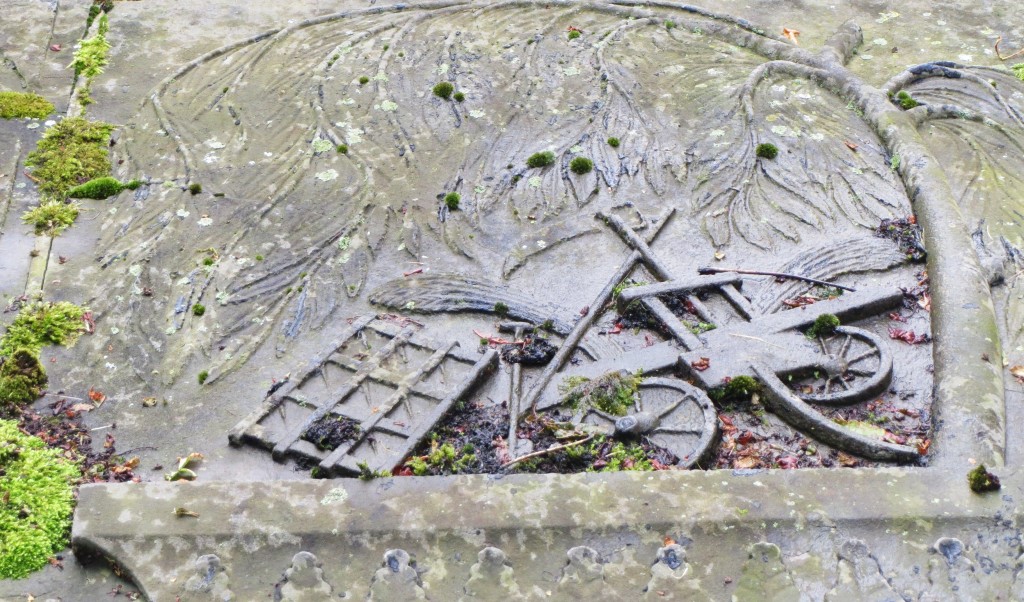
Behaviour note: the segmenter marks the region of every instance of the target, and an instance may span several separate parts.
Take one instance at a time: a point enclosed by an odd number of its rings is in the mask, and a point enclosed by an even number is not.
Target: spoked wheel
[[[809,403],[840,405],[856,403],[878,395],[885,391],[891,381],[892,369],[892,357],[884,343],[879,337],[868,331],[853,327],[838,327],[833,335],[826,337],[818,337],[816,341],[816,354],[809,367],[795,374],[780,376],[784,382],[788,381],[799,397]]]
[[[688,468],[697,463],[709,450],[714,443],[717,435],[717,412],[704,391],[680,380],[669,378],[646,378],[639,386],[638,400],[626,416],[617,417],[592,409],[584,415],[582,421],[609,429],[617,437],[644,437],[653,444],[668,450],[680,459],[676,466]]]

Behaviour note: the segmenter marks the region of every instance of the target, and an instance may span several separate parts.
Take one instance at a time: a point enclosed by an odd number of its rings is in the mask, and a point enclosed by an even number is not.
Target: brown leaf
[[[1010,374],[1016,378],[1021,384],[1024,384],[1024,366],[1020,365],[1015,365],[1010,368]]]
[[[101,403],[106,400],[106,396],[101,392],[90,387],[88,394],[89,399],[97,403]]]
[[[71,406],[70,410],[74,412],[87,412],[92,410],[96,407],[92,405],[84,403],[79,403]]]
[[[753,456],[739,457],[733,464],[733,468],[738,469],[751,469],[763,467],[760,458]]]
[[[710,366],[710,359],[706,357],[701,357],[700,359],[695,361],[691,362],[691,367],[698,371],[703,371],[707,370]]]
[[[790,40],[795,45],[799,46],[798,37],[801,33],[799,31],[783,27],[782,32],[784,37]]]

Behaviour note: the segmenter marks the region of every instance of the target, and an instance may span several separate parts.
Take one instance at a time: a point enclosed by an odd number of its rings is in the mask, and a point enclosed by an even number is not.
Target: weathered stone
[[[857,602],[863,600],[895,602],[901,599],[882,575],[877,560],[872,557],[866,543],[860,540],[852,539],[844,542],[839,548],[838,583],[827,594],[825,598],[827,602]]]
[[[470,576],[464,587],[464,595],[461,600],[520,600],[524,598],[515,579],[513,568],[509,565],[505,552],[495,547],[486,547],[478,553],[478,560],[470,569]]]
[[[230,578],[219,557],[214,554],[207,554],[196,559],[194,567],[195,574],[188,578],[179,597],[182,602],[227,602],[235,599],[230,587]]]
[[[781,550],[777,545],[766,542],[759,542],[750,547],[748,560],[744,563],[740,579],[732,598],[735,602],[743,602],[761,600],[772,602],[797,602],[802,597],[782,561]]]
[[[293,556],[291,567],[285,571],[284,579],[275,589],[275,596],[281,602],[316,602],[329,599],[334,588],[324,580],[322,566],[315,555],[302,550]]]
[[[600,556],[596,550],[586,546],[578,546],[570,549],[567,553],[568,560],[559,578],[557,590],[558,594],[568,599],[592,599],[599,598],[606,592],[603,572],[604,568]]]
[[[644,596],[646,600],[669,600],[692,601],[696,602],[713,599],[708,593],[701,588],[700,580],[686,560],[686,549],[682,546],[674,543],[658,549],[656,562],[651,568],[651,578],[646,587]]]
[[[402,549],[395,549],[385,552],[381,567],[376,572],[370,585],[369,599],[379,602],[401,602],[426,599],[421,579],[416,569],[410,565],[410,555]]]

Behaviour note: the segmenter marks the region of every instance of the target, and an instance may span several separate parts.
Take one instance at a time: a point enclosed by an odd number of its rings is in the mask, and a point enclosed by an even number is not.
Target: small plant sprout
[[[203,189],[202,184],[197,182],[194,182],[188,185],[188,191],[193,195],[197,195],[201,193]]]
[[[453,97],[456,102],[460,102],[460,103],[465,101],[465,95],[463,92],[459,91],[460,92],[455,92]]]
[[[756,150],[756,157],[764,159],[774,159],[777,157],[779,150],[774,144],[768,143],[762,143],[757,145]]]
[[[529,156],[526,162],[527,167],[532,168],[542,168],[554,164],[556,158],[554,153],[551,151],[542,151]]]
[[[443,197],[443,201],[445,205],[449,210],[454,211],[459,209],[460,202],[461,198],[460,194],[456,192],[449,192]]]
[[[574,40],[582,36],[582,30],[579,29],[573,26],[569,26],[567,36],[568,40]]]
[[[347,145],[345,144],[341,144],[336,147],[336,151],[340,154],[348,154],[349,149]]]
[[[593,163],[591,159],[584,157],[575,157],[570,163],[569,167],[576,175],[582,175],[590,172],[593,168]]]
[[[674,21],[670,20],[666,20],[664,24],[666,29],[670,30],[676,27],[676,23]]]
[[[171,481],[186,480],[191,481],[197,479],[197,474],[192,470],[189,467],[200,461],[202,461],[204,457],[201,453],[193,452],[184,457],[178,458],[178,466],[176,470],[164,475],[166,481]]]
[[[199,385],[203,385],[207,381],[209,377],[209,373],[207,370],[203,370],[198,373],[197,380]]]
[[[364,75],[359,77],[358,81],[360,85],[364,85],[368,83],[371,79],[367,76]]]
[[[434,95],[445,100],[450,99],[454,91],[454,86],[451,82],[443,81],[436,84],[432,90]]]
[[[506,318],[509,314],[509,306],[505,303],[500,301],[495,303],[493,310],[496,315],[501,318]]]
[[[619,138],[615,137],[609,137],[607,140],[607,144],[612,147],[614,148],[618,148],[620,146],[620,142]]]
[[[192,313],[197,317],[200,317],[204,315],[206,310],[205,306],[197,303],[198,304],[193,305]]]

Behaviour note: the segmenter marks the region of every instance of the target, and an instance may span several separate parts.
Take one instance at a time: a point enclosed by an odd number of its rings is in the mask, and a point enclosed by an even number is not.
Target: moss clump
[[[203,370],[198,373],[197,378],[199,385],[203,385],[209,378],[209,373],[207,370]]]
[[[14,406],[33,402],[41,396],[43,388],[47,383],[47,375],[36,353],[26,349],[18,349],[8,357],[0,359],[0,404],[0,408],[7,406]]]
[[[66,118],[48,129],[33,151],[26,157],[26,165],[32,169],[32,175],[38,182],[40,191],[46,198],[62,201],[67,197],[67,192],[74,187],[94,179],[109,175],[111,168],[107,148],[113,126],[100,122],[91,122],[81,118]]]
[[[505,303],[500,301],[495,303],[493,310],[496,315],[501,318],[506,318],[509,314],[509,306]]]
[[[198,304],[193,305],[192,312],[194,316],[199,317],[203,316],[206,310],[205,306],[197,303]]]
[[[197,195],[201,193],[203,189],[201,183],[194,182],[188,185],[188,191],[193,195]]]
[[[640,373],[632,374],[622,371],[606,373],[595,379],[583,377],[569,377],[561,388],[563,395],[563,404],[574,411],[583,408],[592,407],[615,416],[623,416],[634,403],[642,377]]]
[[[436,440],[432,442],[430,452],[424,456],[413,456],[405,463],[416,476],[447,474],[456,474],[464,471],[477,461],[472,445],[466,445],[459,454],[451,443],[445,443],[439,446]]]
[[[811,327],[807,330],[806,335],[810,338],[815,338],[821,336],[828,336],[834,333],[840,325],[840,321],[838,317],[833,314],[822,314],[816,318]]]
[[[1020,63],[1015,65],[1011,66],[1011,69],[1015,76],[1022,81],[1024,81],[1024,63]]]
[[[667,20],[664,24],[666,29],[669,30],[673,29],[677,26],[675,22],[671,20]]]
[[[549,166],[554,164],[556,158],[554,153],[551,151],[544,151],[535,153],[529,157],[526,162],[527,167],[532,168],[540,168]]]
[[[336,151],[340,154],[348,154],[349,149],[347,145],[343,144],[341,144],[336,147]]]
[[[62,457],[58,451],[47,448],[41,439],[20,433],[15,421],[0,421],[0,491],[2,495],[0,506],[0,579],[19,579],[43,567],[52,555],[66,546],[73,503],[72,483],[78,472],[76,466]]]
[[[358,81],[360,85],[364,85],[368,83],[369,83],[370,79],[369,77],[364,75],[365,76],[360,76]]]
[[[568,32],[567,36],[568,40],[573,40],[578,38],[582,35],[581,31],[573,29]]]
[[[450,99],[454,90],[454,86],[451,82],[443,81],[438,83],[434,86],[432,91],[434,95],[445,100]]]
[[[612,147],[617,149],[620,145],[620,140],[616,137],[609,137],[607,140],[607,144]]]
[[[133,179],[123,184],[123,188],[130,190],[136,190],[145,183],[141,180],[137,179]]]
[[[464,102],[466,97],[464,93],[460,91],[461,92],[455,92],[453,96],[454,100],[457,102]]]
[[[762,387],[761,383],[751,376],[742,375],[731,378],[723,385],[712,389],[708,391],[708,396],[713,400],[717,402],[739,402],[746,401],[762,391]]]
[[[907,91],[903,90],[897,93],[894,98],[895,101],[902,109],[907,110],[911,109],[920,105],[920,103],[913,98]]]
[[[70,66],[74,68],[76,77],[83,77],[85,80],[78,90],[78,100],[80,105],[84,107],[91,103],[90,90],[94,78],[102,73],[108,62],[108,53],[111,46],[105,37],[109,30],[108,17],[104,14],[100,18],[96,34],[81,41]]]
[[[68,191],[68,197],[73,198],[83,198],[99,200],[105,199],[118,194],[127,187],[117,179],[109,176],[106,176],[94,179],[73,188]]]
[[[71,202],[53,200],[45,201],[40,205],[24,213],[21,217],[22,221],[33,226],[36,235],[47,234],[51,236],[56,236],[73,224],[80,212],[80,205],[76,202]]]
[[[578,175],[582,175],[590,172],[593,168],[593,163],[591,159],[584,157],[576,157],[571,160],[569,167],[571,171]]]
[[[607,455],[607,464],[600,469],[601,472],[614,472],[626,470],[635,471],[652,471],[656,469],[645,451],[640,444],[634,443],[615,443]]]
[[[443,197],[443,201],[445,205],[448,209],[453,211],[459,209],[461,198],[460,194],[456,192],[449,192]]]
[[[25,118],[32,118],[41,119],[54,112],[54,106],[44,98],[36,94],[7,91],[1,91],[0,96],[0,118],[6,119]]]
[[[970,471],[967,475],[968,483],[972,491],[976,493],[982,493],[1000,490],[1001,484],[997,476],[987,471],[982,463]]]
[[[72,346],[85,329],[84,316],[88,310],[68,302],[48,302],[38,301],[23,307],[8,328],[6,333],[0,341],[0,356],[11,358],[18,350],[27,350],[36,355],[44,345],[59,345]]]
[[[774,144],[768,143],[760,143],[756,148],[756,156],[765,159],[775,159],[779,153],[778,149]]]

